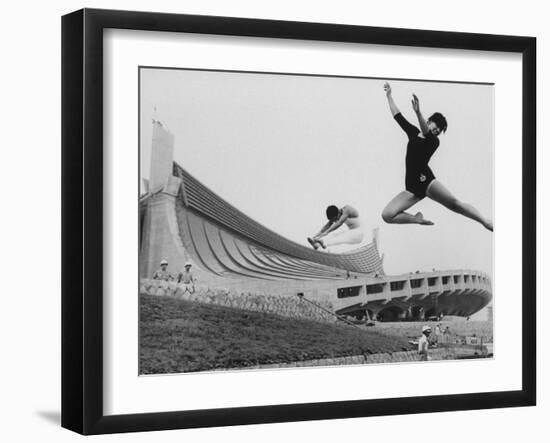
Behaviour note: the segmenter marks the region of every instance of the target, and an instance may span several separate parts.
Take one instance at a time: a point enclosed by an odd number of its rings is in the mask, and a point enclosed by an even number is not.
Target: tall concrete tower
[[[183,269],[184,260],[188,258],[178,233],[174,202],[178,194],[181,180],[173,176],[173,162],[174,136],[164,128],[161,122],[154,120],[153,127],[151,157],[151,165],[148,189],[150,196],[143,201],[140,210],[144,212],[141,218],[140,270],[140,277],[149,279],[159,266],[161,260],[167,260],[169,264],[168,271],[175,274]]]

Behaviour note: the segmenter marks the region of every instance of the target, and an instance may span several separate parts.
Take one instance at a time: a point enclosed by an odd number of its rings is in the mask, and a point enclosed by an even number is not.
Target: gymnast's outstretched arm
[[[326,235],[326,231],[330,228],[333,223],[332,221],[328,221],[313,238],[316,239],[320,237],[321,236]]]
[[[413,93],[413,98],[411,102],[412,104],[413,109],[417,117],[419,123],[420,129],[423,135],[428,135],[429,131],[427,123],[420,110],[420,106],[418,97],[414,94]]]
[[[393,99],[391,87],[387,81],[384,85],[384,90],[386,93],[386,97],[387,95],[388,102],[392,116],[394,116],[400,113],[399,109],[396,105]]]
[[[323,234],[317,237],[318,238],[328,235],[329,233],[334,231],[344,224],[344,222],[348,219],[350,215],[349,211],[345,208],[344,209],[340,217],[333,223],[331,225]]]

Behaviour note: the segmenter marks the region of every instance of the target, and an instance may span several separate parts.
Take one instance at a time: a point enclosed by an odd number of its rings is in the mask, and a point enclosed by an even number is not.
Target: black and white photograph
[[[194,69],[160,66],[139,66],[139,295],[139,372],[141,376],[198,372],[349,366],[375,364],[434,364],[446,360],[491,359],[496,355],[493,325],[498,319],[498,297],[493,288],[494,247],[493,242],[494,211],[495,85],[491,83],[305,74]]]
[[[183,2],[131,0],[30,2],[6,2],[2,32],[3,235],[2,412],[1,441],[71,443],[92,435],[94,442],[334,443],[346,440],[387,443],[543,441],[550,409],[548,336],[550,243],[549,226],[550,155],[544,155],[545,123],[550,120],[550,29],[543,2],[413,2],[189,0]]]

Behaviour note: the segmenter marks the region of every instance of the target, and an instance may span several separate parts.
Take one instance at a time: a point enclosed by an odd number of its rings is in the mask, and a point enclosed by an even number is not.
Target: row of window
[[[339,288],[337,292],[338,298],[342,298],[358,296],[361,292],[362,286],[353,286],[355,287]],[[385,283],[377,283],[375,284],[367,285],[366,290],[367,294],[375,294],[383,292]],[[403,290],[405,286],[406,280],[401,281],[394,281],[390,282],[390,288],[391,292]],[[487,278],[474,275],[464,275],[464,282],[468,283],[471,279],[474,284],[477,281],[485,283],[487,282]],[[410,279],[411,289],[417,289],[421,287],[424,280],[422,277],[418,279]],[[432,287],[437,285],[437,277],[428,277],[428,286]],[[442,284],[445,285],[449,284],[449,280],[451,276],[442,276]],[[457,284],[460,282],[461,275],[454,275],[453,278],[454,283]]]

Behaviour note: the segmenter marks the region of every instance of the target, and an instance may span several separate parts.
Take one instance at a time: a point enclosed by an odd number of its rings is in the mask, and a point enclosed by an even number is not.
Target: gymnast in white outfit
[[[314,249],[322,248],[325,249],[330,246],[345,244],[357,244],[363,242],[364,234],[358,211],[349,205],[346,205],[340,209],[336,206],[332,205],[326,208],[326,214],[328,221],[315,236],[306,238]],[[344,231],[334,232],[345,224],[348,229]]]

